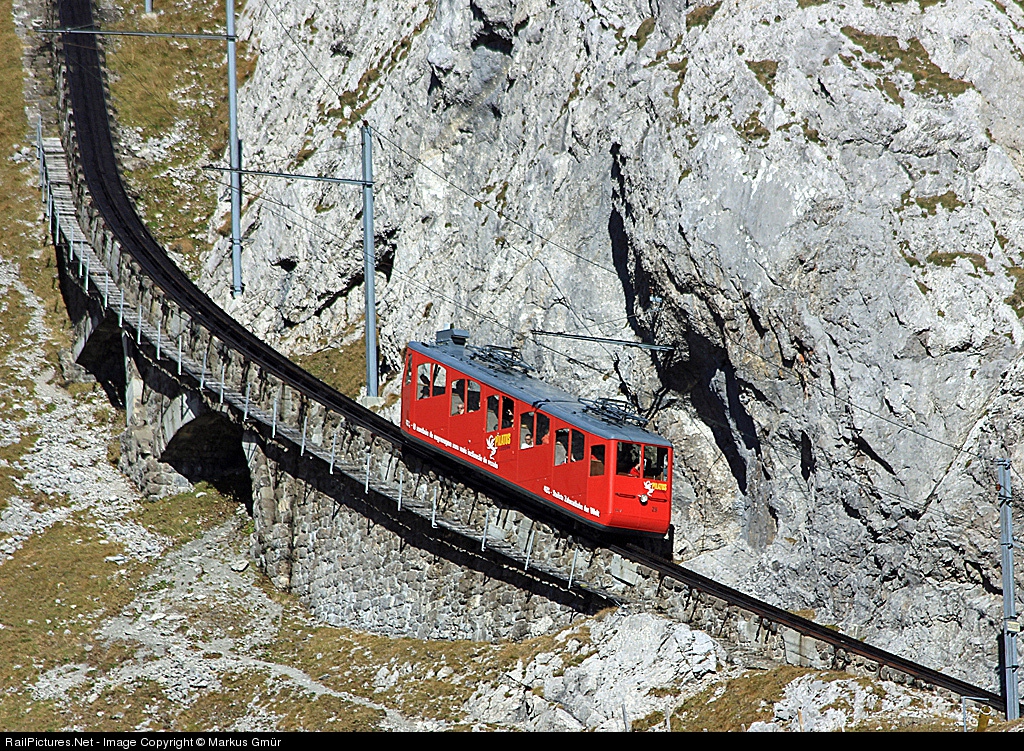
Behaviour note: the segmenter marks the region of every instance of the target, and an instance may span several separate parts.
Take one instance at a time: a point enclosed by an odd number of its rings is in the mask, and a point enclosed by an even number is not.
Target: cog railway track
[[[66,65],[66,80],[83,176],[94,204],[121,245],[146,277],[183,311],[235,351],[300,392],[403,451],[428,457],[437,470],[493,497],[529,509],[532,517],[565,530],[567,521],[523,498],[490,476],[413,445],[395,425],[329,387],[252,334],[220,308],[177,267],[138,216],[119,175],[111,133],[100,56],[95,36],[77,34],[72,42],[66,36],[61,45]],[[596,538],[593,531],[580,527],[571,533],[656,572],[660,576],[699,591],[840,650],[889,667],[922,682],[980,700],[999,710],[1005,707],[1000,695],[868,644],[719,583],[630,543]],[[94,29],[90,0],[57,0],[59,21],[62,28]]]

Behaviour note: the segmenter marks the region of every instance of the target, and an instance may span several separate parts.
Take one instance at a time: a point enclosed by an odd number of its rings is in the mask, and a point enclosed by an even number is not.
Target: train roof
[[[512,358],[492,357],[493,349],[471,347],[464,345],[469,333],[456,329],[438,332],[438,341],[434,343],[409,341],[409,348],[510,396],[602,438],[666,446],[672,446],[668,440],[627,421],[614,419],[589,409],[579,398],[529,374],[528,367],[523,363],[515,363]]]

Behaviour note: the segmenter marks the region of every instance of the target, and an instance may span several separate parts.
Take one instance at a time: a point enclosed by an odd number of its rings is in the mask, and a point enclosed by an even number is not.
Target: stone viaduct
[[[57,84],[57,121],[47,127],[56,137],[39,136],[40,183],[63,292],[75,330],[74,359],[103,384],[113,402],[126,410],[121,468],[148,497],[159,497],[207,480],[245,503],[255,522],[250,554],[277,588],[295,593],[314,614],[331,624],[421,638],[519,639],[565,625],[575,616],[614,605],[655,611],[709,632],[748,664],[791,664],[839,668],[846,666],[908,680],[908,676],[850,655],[707,594],[674,581],[465,484],[444,465],[416,456],[327,407],[312,394],[289,384],[222,340],[208,323],[191,316],[147,275],[117,239],[86,187],[61,53],[53,61]]]

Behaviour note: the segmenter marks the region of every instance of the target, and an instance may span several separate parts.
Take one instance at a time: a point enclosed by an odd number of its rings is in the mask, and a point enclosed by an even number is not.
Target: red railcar
[[[467,347],[468,331],[454,329],[438,332],[436,343],[410,342],[407,349],[402,394],[401,427],[406,434],[467,464],[484,470],[538,499],[597,528],[662,536],[668,532],[671,514],[672,446],[667,440],[642,429],[642,423],[610,402],[586,402],[529,375],[529,369],[512,351],[494,347]]]

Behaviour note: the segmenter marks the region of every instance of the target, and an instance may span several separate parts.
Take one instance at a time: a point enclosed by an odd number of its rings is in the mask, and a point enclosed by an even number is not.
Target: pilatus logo
[[[495,438],[496,437],[492,435],[487,437],[486,442],[487,447],[490,452],[490,459],[494,461],[498,447]]]
[[[639,501],[641,505],[646,505],[650,497],[654,490],[653,484],[649,481],[644,481],[644,488],[645,492],[639,496]]]

